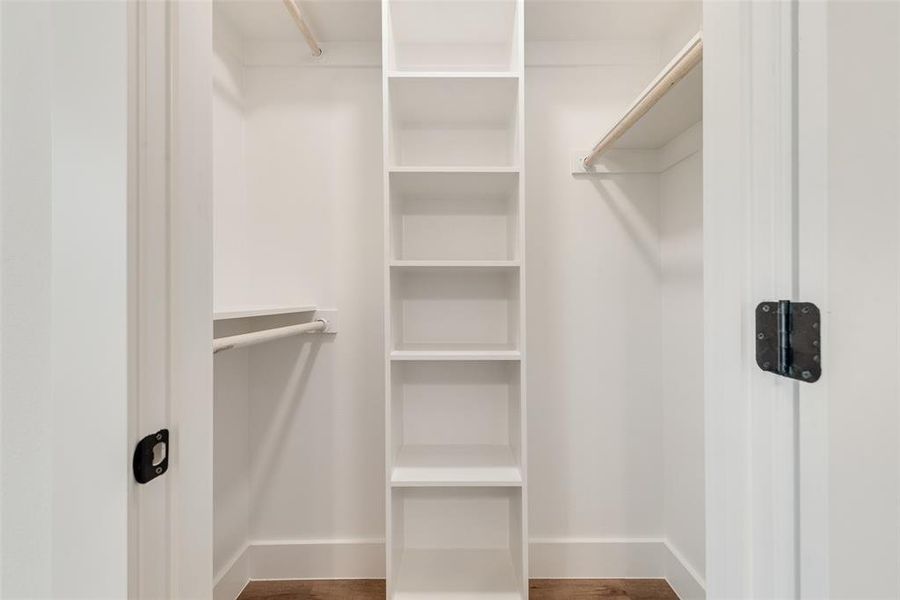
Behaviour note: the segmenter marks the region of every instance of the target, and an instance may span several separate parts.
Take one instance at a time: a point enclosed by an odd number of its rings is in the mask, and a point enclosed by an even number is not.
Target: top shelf
[[[687,129],[702,119],[702,69],[696,68],[702,60],[702,33],[698,32],[657,75],[616,122],[601,138],[584,161],[590,164],[611,148],[632,149],[658,149]]]
[[[313,305],[302,305],[298,306],[264,306],[232,308],[214,311],[213,316],[214,321],[223,321],[227,320],[268,316],[294,314],[307,313],[316,311],[317,307]]]

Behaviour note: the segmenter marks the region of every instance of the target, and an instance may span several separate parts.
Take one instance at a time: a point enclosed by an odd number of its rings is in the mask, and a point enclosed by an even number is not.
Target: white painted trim
[[[817,600],[830,597],[829,462],[829,393],[830,379],[827,368],[831,346],[828,339],[830,313],[828,269],[830,254],[828,240],[829,218],[829,115],[828,72],[828,4],[820,2],[800,2],[798,6],[798,82],[797,86],[798,176],[798,205],[800,241],[798,252],[798,292],[802,299],[816,303],[821,311],[823,340],[822,363],[827,369],[815,385],[800,387],[799,460],[799,511],[800,599]]]
[[[764,299],[792,298],[794,290],[793,239],[793,2],[731,3],[709,0],[704,3],[705,56],[704,61],[704,325],[706,432],[707,589],[712,599],[791,598],[796,597],[795,396],[797,383],[760,372],[752,358],[755,304]]]
[[[167,5],[170,11],[171,117],[168,229],[168,346],[170,449],[170,467],[166,476],[170,489],[169,535],[170,539],[168,558],[172,576],[172,587],[168,597],[174,600],[201,600],[211,598],[213,574],[213,430],[213,364],[209,341],[213,338],[212,291],[212,97],[210,91],[212,76],[212,53],[197,48],[212,48],[212,7],[210,2],[176,2]]]
[[[664,578],[665,538],[561,538],[535,538],[530,541],[530,576],[537,579],[570,578]]]
[[[665,541],[664,568],[665,577],[669,584],[681,600],[706,600],[706,585],[704,579],[683,555],[668,540]]]
[[[250,581],[249,545],[244,545],[241,549],[217,575],[214,581],[213,600],[235,600]]]
[[[705,583],[696,571],[666,539],[661,537],[637,538],[538,538],[530,541],[530,577],[537,579],[615,578],[619,579],[638,578],[666,579],[682,600],[699,600],[705,598]],[[259,541],[248,544],[218,575],[215,582],[214,600],[235,600],[249,581],[273,580],[348,579],[385,579],[385,544],[383,539],[308,539],[284,541]]]

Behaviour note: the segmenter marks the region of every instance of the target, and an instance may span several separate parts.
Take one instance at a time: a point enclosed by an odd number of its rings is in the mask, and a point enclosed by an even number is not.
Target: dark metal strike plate
[[[756,358],[758,366],[763,370],[801,381],[811,383],[817,381],[821,375],[821,337],[820,312],[816,304],[783,300],[762,302],[756,307]]]
[[[133,472],[138,483],[144,484],[167,472],[169,457],[168,447],[169,435],[169,429],[163,429],[145,437],[136,446],[133,457]]]

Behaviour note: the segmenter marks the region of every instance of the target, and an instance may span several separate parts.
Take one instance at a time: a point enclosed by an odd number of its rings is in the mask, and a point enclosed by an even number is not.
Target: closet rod
[[[213,339],[213,353],[231,349],[239,348],[305,333],[322,332],[327,328],[327,322],[321,319],[308,323],[287,326],[248,333]]]
[[[323,51],[307,23],[299,7],[294,0],[283,0],[284,4],[310,48],[314,57],[318,57],[322,55]]]
[[[590,153],[583,158],[584,167],[590,167],[594,161],[632,127],[672,88],[688,74],[702,59],[703,42],[702,37],[702,32],[698,32],[663,69],[631,106],[625,114],[592,149]]]

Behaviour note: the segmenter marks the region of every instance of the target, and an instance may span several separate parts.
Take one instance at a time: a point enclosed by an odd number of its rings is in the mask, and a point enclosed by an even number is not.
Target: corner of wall
[[[681,600],[706,600],[706,594],[705,581],[693,567],[673,545],[667,539],[664,543],[665,547],[665,554],[663,558],[663,570],[666,580]]]

